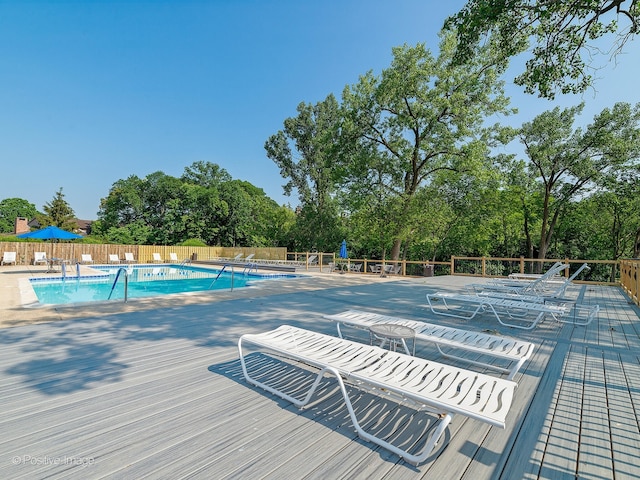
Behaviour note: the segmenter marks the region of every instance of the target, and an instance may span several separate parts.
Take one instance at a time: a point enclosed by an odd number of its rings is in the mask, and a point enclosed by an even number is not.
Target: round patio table
[[[381,341],[380,347],[384,347],[387,342],[389,342],[389,350],[396,351],[397,345],[402,345],[407,355],[415,355],[415,330],[409,327],[401,325],[388,323],[379,323],[369,327],[371,343],[376,339]],[[412,350],[410,351],[407,345],[407,340],[412,339]]]

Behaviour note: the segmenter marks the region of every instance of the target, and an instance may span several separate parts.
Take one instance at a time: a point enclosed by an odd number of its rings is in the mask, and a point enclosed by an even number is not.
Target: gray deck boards
[[[317,479],[337,478],[440,479],[545,479],[568,478],[623,479],[640,478],[637,460],[640,443],[640,326],[637,308],[615,287],[581,286],[574,292],[585,303],[601,305],[599,319],[585,328],[545,321],[530,332],[501,327],[489,315],[470,322],[432,315],[424,305],[427,291],[461,289],[460,279],[435,279],[338,286],[328,289],[275,295],[10,328],[0,330],[0,479],[78,478]],[[264,331],[286,323],[335,335],[335,325],[321,316],[350,308],[357,308],[463,328],[489,330],[535,342],[536,351],[515,378],[519,385],[505,430],[456,415],[445,438],[428,461],[416,467],[357,437],[335,383],[328,376],[312,405],[302,410],[243,381],[235,343],[242,333]],[[396,441],[412,445],[428,432],[434,418],[370,392],[353,390],[355,407],[369,427],[388,434]],[[277,369],[283,386],[307,371],[303,367],[255,353],[248,361],[269,376]],[[435,349],[421,344],[417,354],[434,357]]]

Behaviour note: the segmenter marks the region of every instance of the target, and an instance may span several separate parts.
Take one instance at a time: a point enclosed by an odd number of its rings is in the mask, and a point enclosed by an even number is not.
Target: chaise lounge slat
[[[335,376],[351,419],[359,436],[397,454],[411,463],[417,464],[428,458],[455,414],[460,414],[504,429],[516,386],[515,382],[482,374],[387,350],[290,326],[284,325],[274,330],[258,334],[245,334],[239,339],[238,348],[243,374],[247,381],[301,407],[307,405],[326,372]],[[414,454],[366,431],[361,427],[352,405],[345,383],[357,386],[366,386],[381,389],[387,398],[390,393],[418,404],[420,408],[439,415],[437,423],[419,451]],[[301,400],[252,377],[248,371],[242,347],[248,345],[259,350],[266,350],[319,369],[316,379]],[[417,423],[421,422],[421,416],[416,414]]]
[[[393,324],[405,326],[413,329],[416,333],[415,340],[433,343],[442,356],[494,369],[508,373],[507,379],[511,380],[534,351],[534,344],[527,342],[499,336],[459,329],[418,321],[354,310],[349,310],[338,314],[325,315],[325,318],[335,321],[337,326],[338,334],[342,339],[341,325],[367,330],[372,326],[378,324]],[[510,362],[508,368],[497,365],[477,361],[455,355],[451,353],[450,349],[466,351],[489,356]],[[443,347],[447,349],[447,352],[443,351]]]

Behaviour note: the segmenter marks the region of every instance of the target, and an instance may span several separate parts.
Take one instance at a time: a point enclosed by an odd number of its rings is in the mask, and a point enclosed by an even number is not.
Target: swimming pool
[[[93,269],[98,271],[96,275],[79,277],[74,276],[54,279],[31,279],[30,281],[38,299],[41,304],[66,304],[113,300],[123,301],[125,294],[124,270],[127,270],[127,298],[139,298],[200,291],[221,290],[246,287],[257,281],[297,277],[293,274],[245,272],[233,272],[225,269],[203,268],[191,266],[161,265],[137,265],[120,269],[112,266],[94,266]],[[118,281],[114,283],[119,270],[121,270]]]

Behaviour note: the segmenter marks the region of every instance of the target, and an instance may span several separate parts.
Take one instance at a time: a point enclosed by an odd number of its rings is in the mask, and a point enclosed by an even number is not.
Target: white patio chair
[[[17,265],[16,254],[16,252],[4,252],[0,265],[4,265],[14,263],[12,264]]]
[[[128,252],[124,254],[125,256],[125,262],[130,263],[135,263],[135,259],[133,253]]]
[[[81,254],[81,260],[83,264],[89,263],[93,263],[92,255],[90,254]]]
[[[162,263],[162,259],[160,254],[158,253],[153,253],[152,256],[153,262],[158,263]]]
[[[176,253],[175,252],[171,252],[170,254],[169,252],[169,258],[170,262],[178,262],[178,258]]]
[[[34,255],[33,265],[40,264],[48,264],[48,260],[46,254],[46,252],[35,252]]]
[[[110,254],[108,255],[109,263],[116,264],[120,263],[120,260],[118,254]]]

